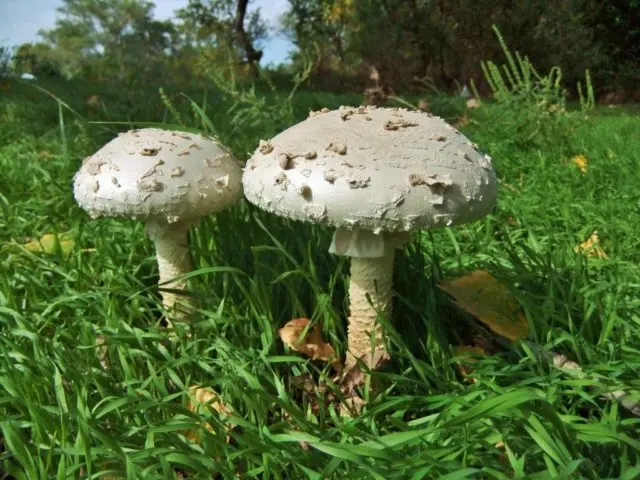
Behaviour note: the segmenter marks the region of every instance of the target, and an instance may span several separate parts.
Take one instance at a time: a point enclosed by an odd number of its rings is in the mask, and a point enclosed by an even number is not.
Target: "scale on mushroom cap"
[[[308,118],[284,131],[267,142],[263,141],[245,167],[243,175],[245,198],[260,208],[279,216],[331,226],[336,228],[329,252],[351,257],[350,285],[349,289],[350,307],[347,369],[359,358],[374,369],[378,359],[387,357],[382,330],[376,321],[377,311],[388,316],[391,310],[394,249],[402,247],[412,230],[456,225],[477,220],[490,212],[496,201],[496,177],[489,157],[479,152],[476,146],[457,130],[438,117],[425,113],[401,109],[366,107],[313,111]],[[376,336],[372,351],[371,334]]]

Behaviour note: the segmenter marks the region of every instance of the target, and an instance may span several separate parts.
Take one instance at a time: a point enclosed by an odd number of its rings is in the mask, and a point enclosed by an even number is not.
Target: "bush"
[[[577,84],[580,95],[580,111],[569,112],[566,105],[567,91],[562,84],[562,69],[557,66],[552,67],[546,75],[542,75],[536,70],[527,57],[523,57],[517,52],[512,54],[498,29],[495,25],[493,28],[507,61],[506,65],[499,66],[491,61],[481,62],[484,76],[492,91],[494,101],[489,128],[496,130],[510,144],[521,149],[535,149],[551,144],[562,150],[570,150],[573,132],[577,125],[584,117],[584,112],[594,107],[593,91],[588,70],[585,85]]]

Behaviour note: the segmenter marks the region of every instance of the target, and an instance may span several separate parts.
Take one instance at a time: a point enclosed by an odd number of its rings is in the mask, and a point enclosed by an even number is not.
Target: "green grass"
[[[640,242],[638,232],[640,145],[640,118],[624,112],[595,114],[574,130],[570,145],[556,145],[551,138],[546,149],[519,151],[490,129],[491,107],[479,113],[466,133],[492,155],[501,183],[498,206],[494,214],[470,225],[418,234],[396,262],[396,299],[391,334],[393,365],[376,375],[383,392],[364,391],[368,404],[359,418],[343,419],[317,395],[296,388],[295,376],[307,374],[330,383],[330,369],[284,350],[276,330],[293,317],[307,316],[321,325],[326,338],[342,353],[345,347],[347,262],[328,253],[330,231],[274,218],[243,203],[203,222],[190,236],[197,268],[191,288],[201,307],[188,335],[171,343],[161,326],[154,249],[139,223],[109,219],[91,220],[73,201],[71,180],[82,159],[127,124],[89,124],[85,120],[174,122],[154,92],[117,94],[118,88],[100,90],[106,108],[90,113],[82,103],[92,86],[47,85],[48,89],[77,111],[78,118],[43,92],[16,83],[0,100],[0,245],[70,230],[76,243],[71,253],[36,254],[14,246],[0,251],[0,468],[18,479],[99,478],[106,469],[126,478],[174,478],[180,470],[198,479],[229,478],[421,478],[637,478],[640,474],[640,420],[601,395],[617,389],[640,391]],[[530,340],[577,361],[598,380],[580,379],[553,368],[542,354],[521,343],[476,363],[476,383],[468,383],[459,375],[450,347],[463,336],[471,321],[435,285],[440,278],[450,279],[476,268],[486,268],[510,286],[525,310],[531,327]],[[206,112],[219,136],[243,158],[263,139],[287,125],[269,123],[210,93]],[[213,413],[203,420],[186,409],[186,389],[194,383],[213,387],[236,413],[226,421]],[[301,92],[294,106],[294,118],[303,118],[308,109],[359,102],[360,97]],[[609,260],[587,260],[572,249],[596,228]],[[568,150],[588,156],[588,175],[565,163]],[[187,124],[200,127],[185,98],[172,95]],[[105,337],[111,368],[104,370],[97,355],[96,335]],[[431,105],[453,121],[456,102],[437,98]],[[188,441],[183,432],[196,427],[202,435],[201,446]],[[211,422],[218,434],[207,433],[202,422]],[[236,425],[225,442],[225,424]],[[190,95],[202,106],[203,96]]]

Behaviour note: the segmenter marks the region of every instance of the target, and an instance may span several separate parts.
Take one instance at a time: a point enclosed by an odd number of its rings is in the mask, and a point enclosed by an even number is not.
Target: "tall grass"
[[[88,218],[73,202],[70,181],[81,160],[118,131],[140,122],[171,122],[159,95],[127,93],[130,103],[124,105],[114,91],[102,90],[104,109],[92,112],[64,85],[49,86],[57,99],[17,83],[0,104],[0,240],[4,245],[51,232],[71,232],[76,245],[70,253],[37,254],[20,248],[3,248],[0,260],[0,468],[17,479],[96,478],[109,473],[124,478],[235,478],[549,478],[636,478],[639,474],[639,421],[601,394],[617,389],[638,392],[640,320],[640,247],[633,218],[637,213],[638,119],[631,116],[591,116],[572,133],[572,147],[590,159],[587,176],[566,162],[549,137],[536,149],[520,149],[489,127],[496,113],[489,104],[466,133],[492,154],[501,184],[497,210],[482,221],[452,229],[417,233],[395,264],[395,314],[391,320],[392,366],[374,375],[382,390],[364,390],[367,405],[357,418],[342,418],[319,390],[301,389],[299,379],[307,375],[339,396],[329,367],[287,352],[277,338],[277,329],[293,317],[308,316],[341,353],[345,348],[345,296],[348,268],[345,260],[327,253],[331,233],[322,228],[275,218],[244,203],[204,220],[191,234],[190,243],[196,263],[191,293],[199,299],[200,311],[189,330],[171,342],[161,326],[154,251],[140,224],[126,220]],[[597,381],[574,378],[550,365],[547,358],[522,343],[474,363],[474,384],[460,375],[450,345],[459,342],[471,319],[436,288],[438,279],[451,278],[474,268],[486,268],[513,288],[532,327],[531,338],[544,348],[559,350],[599,376]],[[243,159],[277,128],[262,118],[253,124],[250,115],[221,92],[176,94],[165,89],[185,128],[211,129]],[[236,413],[225,419],[213,411],[202,419],[186,408],[188,386],[195,384],[213,387]],[[360,98],[299,91],[293,98],[290,123],[305,117],[307,110],[359,102]],[[609,260],[591,260],[575,254],[572,248],[597,228]],[[104,339],[109,368],[100,363],[98,336]],[[199,445],[184,435],[189,429],[199,432]],[[278,97],[262,96],[263,106]]]

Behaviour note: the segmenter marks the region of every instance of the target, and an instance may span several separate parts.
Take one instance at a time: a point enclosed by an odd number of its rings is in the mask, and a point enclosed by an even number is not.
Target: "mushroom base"
[[[193,270],[193,265],[188,244],[188,232],[190,225],[183,222],[171,224],[162,224],[154,222],[146,225],[145,231],[155,243],[157,261],[159,272],[159,283],[163,304],[171,320],[183,321],[189,312],[189,301],[185,296],[175,292],[163,290],[185,290],[187,286],[187,280],[175,278],[185,275]],[[167,320],[170,327],[171,321]]]
[[[376,320],[379,314],[389,319],[392,308],[392,291],[393,271],[395,248],[386,248],[383,256],[375,258],[351,257],[350,283],[349,290],[350,312],[348,331],[348,351],[346,361],[345,372],[356,365],[356,359],[360,358],[370,369],[375,369],[381,361],[389,358],[385,345],[382,325]],[[371,301],[367,300],[367,294]]]

